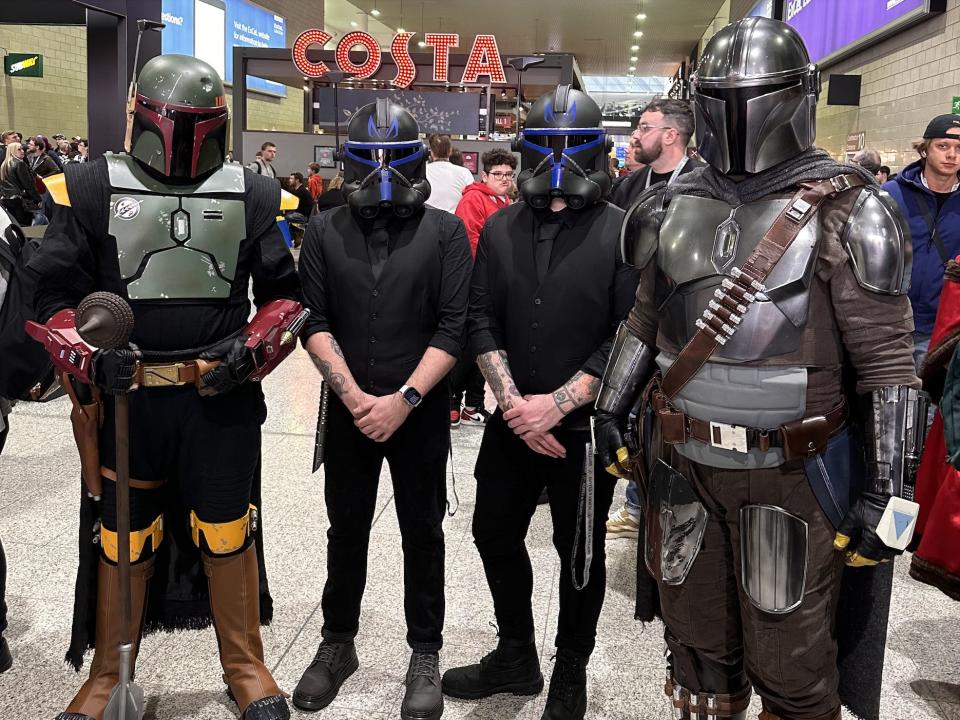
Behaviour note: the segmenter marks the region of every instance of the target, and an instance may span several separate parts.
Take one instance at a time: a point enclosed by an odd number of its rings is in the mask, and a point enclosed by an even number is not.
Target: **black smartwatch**
[[[420,392],[412,386],[404,385],[398,391],[405,402],[410,406],[414,408],[418,406],[422,400],[422,396]]]

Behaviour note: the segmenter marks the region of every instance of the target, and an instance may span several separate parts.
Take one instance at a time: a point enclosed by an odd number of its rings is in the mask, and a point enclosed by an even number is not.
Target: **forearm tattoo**
[[[484,353],[478,357],[478,364],[484,377],[490,384],[499,406],[504,410],[510,409],[516,400],[521,398],[511,374],[506,352],[501,350],[500,351]]]
[[[595,400],[599,392],[602,380],[579,370],[577,373],[552,395],[555,403],[560,412],[565,416],[574,410]]]
[[[330,344],[332,349],[336,355],[342,359],[345,359],[343,352],[341,348],[335,338],[331,334],[330,339]]]
[[[340,373],[334,372],[330,363],[311,352],[308,353],[311,359],[323,377],[333,389],[339,397],[342,397],[346,383],[346,376]],[[336,345],[335,339],[332,344]]]

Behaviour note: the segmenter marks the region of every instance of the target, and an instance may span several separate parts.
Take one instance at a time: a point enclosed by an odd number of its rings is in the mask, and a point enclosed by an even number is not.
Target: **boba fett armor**
[[[58,206],[38,257],[37,322],[27,331],[46,346],[56,366],[71,377],[75,427],[88,492],[86,522],[99,516],[96,545],[99,558],[96,594],[95,653],[88,679],[59,720],[100,718],[118,676],[117,566],[113,403],[99,403],[99,392],[129,393],[131,572],[134,656],[149,612],[153,623],[175,627],[198,627],[212,620],[217,635],[224,680],[244,720],[281,720],[290,717],[285,698],[264,663],[261,637],[261,576],[256,545],[259,537],[259,446],[265,406],[258,382],[291,352],[304,317],[293,260],[274,221],[283,203],[279,184],[225,161],[228,116],[223,83],[211,66],[191,56],[167,55],[148,60],[138,78],[126,153],[109,153],[94,162],[70,166],[49,184]],[[115,350],[97,349],[77,339],[74,309],[83,296],[95,290],[111,291],[128,300],[134,314],[132,345]],[[146,595],[159,558],[179,558],[176,573],[163,568],[162,578],[180,578],[195,594],[206,578],[210,614],[173,620]],[[79,667],[82,660],[84,628],[76,628],[69,658]],[[181,538],[197,547],[158,555],[160,548]],[[258,310],[250,321],[250,284]],[[200,556],[194,569],[183,559]],[[185,508],[184,514],[167,512],[172,506]]]
[[[869,177],[813,148],[819,75],[795,29],[777,20],[747,18],[721,29],[708,43],[692,82],[699,151],[709,165],[668,187],[651,188],[626,215],[621,238],[623,257],[642,271],[636,306],[618,334],[597,404],[597,445],[605,467],[622,475],[632,467],[645,480],[645,548],[641,556],[659,588],[670,663],[666,688],[678,718],[745,718],[752,687],[762,696],[765,719],[840,719],[836,641],[830,620],[839,595],[842,560],[857,567],[888,560],[905,548],[916,519],[917,505],[904,499],[918,455],[924,412],[911,357],[911,311],[906,295],[910,274],[910,236],[894,202]],[[845,366],[857,375],[855,388],[847,388],[840,377]],[[863,439],[855,438],[848,418],[862,417]]]

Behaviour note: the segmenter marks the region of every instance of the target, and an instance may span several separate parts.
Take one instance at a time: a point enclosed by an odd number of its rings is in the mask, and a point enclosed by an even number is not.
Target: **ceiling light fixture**
[[[350,24],[353,27],[358,27],[358,23],[355,21],[351,21]]]
[[[427,43],[422,40],[418,42],[418,47],[422,48],[426,48],[427,47]]]
[[[645,13],[641,13],[637,14],[636,18],[638,21],[642,21],[646,20],[647,16]]]
[[[630,59],[631,62],[636,62],[638,59],[638,57],[636,56],[631,56]]]
[[[628,70],[632,72],[636,70],[636,66],[630,65],[632,66],[629,66]]]
[[[372,10],[371,8],[370,15],[371,15],[375,17],[379,17],[381,13],[380,12],[376,6],[376,2]]]
[[[638,30],[634,32],[633,35],[635,38],[639,38],[643,36],[643,32],[639,30]]]
[[[638,51],[639,49],[639,45],[635,45],[637,44],[633,45],[630,48],[631,51]]]
[[[397,28],[397,30],[398,34],[406,32],[404,31],[406,30],[402,27]]]

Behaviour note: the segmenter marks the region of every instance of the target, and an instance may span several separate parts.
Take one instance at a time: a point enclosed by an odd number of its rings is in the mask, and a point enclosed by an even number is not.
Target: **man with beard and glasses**
[[[633,173],[616,186],[610,198],[611,202],[626,211],[644,190],[661,182],[671,182],[681,175],[703,165],[699,160],[687,158],[686,148],[694,131],[695,121],[689,102],[675,99],[657,99],[648,104],[643,111],[637,128],[631,136],[631,147],[635,161],[644,167]]]

